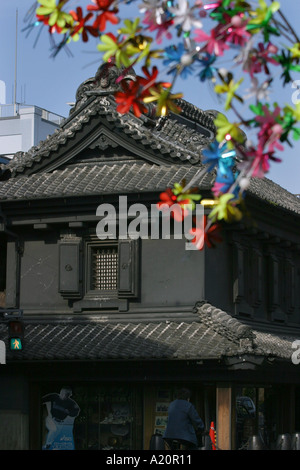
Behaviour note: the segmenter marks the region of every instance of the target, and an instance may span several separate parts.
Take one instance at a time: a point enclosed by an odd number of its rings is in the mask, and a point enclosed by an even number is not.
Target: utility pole
[[[17,86],[17,51],[18,43],[17,45],[18,39],[18,8],[16,11],[16,33],[15,52],[15,67],[14,86],[14,113],[15,117],[17,115],[17,111],[16,107],[17,103],[16,104]]]

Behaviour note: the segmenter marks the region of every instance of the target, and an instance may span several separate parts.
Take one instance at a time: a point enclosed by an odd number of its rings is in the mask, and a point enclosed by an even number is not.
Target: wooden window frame
[[[133,300],[138,298],[140,293],[140,272],[139,268],[140,260],[140,240],[108,240],[102,241],[93,235],[88,235],[80,239],[75,237],[62,240],[59,245],[60,271],[67,275],[65,272],[66,266],[75,264],[78,269],[77,276],[74,272],[70,271],[70,288],[66,289],[60,280],[59,285],[59,291],[64,298],[73,302],[73,312],[80,312],[86,310],[90,310],[113,309],[125,312],[128,308],[128,301]],[[117,272],[118,282],[118,288],[115,290],[103,290],[91,289],[91,274],[92,264],[91,260],[92,250],[97,247],[117,247],[118,253],[118,268]],[[76,259],[76,263],[74,263],[74,255]]]

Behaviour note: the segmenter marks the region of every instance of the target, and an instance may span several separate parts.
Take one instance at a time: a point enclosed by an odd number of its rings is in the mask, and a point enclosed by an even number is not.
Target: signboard
[[[78,404],[71,398],[72,392],[71,388],[67,386],[63,386],[59,393],[50,393],[43,397],[43,404],[46,405],[47,410],[46,425],[48,432],[45,443],[43,447],[44,450],[75,450],[73,435],[73,424],[80,411]]]
[[[6,364],[6,349],[4,341],[0,340],[0,364]]]

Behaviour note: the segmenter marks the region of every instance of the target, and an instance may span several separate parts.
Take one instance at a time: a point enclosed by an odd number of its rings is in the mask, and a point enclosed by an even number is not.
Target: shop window
[[[284,390],[274,386],[260,387],[236,387],[236,450],[245,450],[253,448],[258,451],[258,447],[268,450],[275,450],[277,438],[282,429],[286,429],[284,422],[288,413],[286,413]]]
[[[210,423],[216,419],[215,413],[216,405],[215,388],[212,386],[202,387],[187,383],[178,383],[173,385],[168,384],[154,385],[148,386],[144,396],[144,443],[146,451],[150,448],[150,444],[152,436],[163,436],[167,424],[168,416],[168,409],[171,402],[176,398],[178,390],[184,387],[189,389],[191,393],[191,401],[195,407],[199,415],[202,419],[205,425],[206,430],[208,430]],[[199,448],[211,449],[211,444],[209,436],[198,434],[198,440]],[[165,450],[168,450],[167,445]]]
[[[71,416],[58,415],[55,422],[52,426],[49,422],[49,411],[52,401],[58,400],[56,407],[63,409],[62,400],[57,396],[62,395],[62,391],[65,387],[58,387],[53,391],[53,386],[49,386],[42,398],[43,410],[43,425],[42,448],[48,446],[49,450],[56,449],[71,449],[73,444],[74,450],[127,450],[142,449],[142,394],[136,386],[120,385],[116,386],[110,385],[96,385],[84,386],[79,384],[71,387],[72,394],[68,405],[73,412]],[[54,427],[58,422],[58,432],[53,434]]]

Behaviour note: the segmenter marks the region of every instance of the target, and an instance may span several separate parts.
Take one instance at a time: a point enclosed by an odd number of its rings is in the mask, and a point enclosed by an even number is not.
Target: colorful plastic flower
[[[49,27],[49,33],[52,34],[56,33],[57,32],[59,34],[64,34],[62,33],[67,29],[59,27],[57,24],[55,24],[51,26],[49,24],[49,16],[36,15],[38,22],[42,23],[47,26]],[[36,27],[36,24],[35,25]]]
[[[224,54],[224,50],[229,49],[229,47],[226,43],[226,31],[222,25],[218,25],[217,27],[211,30],[211,34],[207,35],[204,31],[196,29],[195,30],[196,37],[193,39],[197,42],[205,42],[204,50],[210,54],[214,54],[216,56],[221,56]]]
[[[266,101],[269,99],[270,93],[270,87],[272,80],[273,79],[265,80],[261,83],[259,83],[258,79],[254,76],[251,80],[251,84],[250,88],[245,91],[249,93],[243,95],[243,99],[246,100],[250,98],[255,97],[256,101]]]
[[[202,160],[202,164],[208,165],[207,170],[209,173],[218,164],[221,158],[223,153],[227,148],[227,142],[222,145],[217,141],[216,140],[209,144],[208,148],[202,149],[202,153],[204,157]]]
[[[173,21],[175,26],[180,26],[184,32],[191,31],[193,27],[200,28],[203,26],[201,21],[195,17],[194,11],[195,7],[190,8],[189,4],[187,0],[178,0],[178,6],[172,7],[171,5],[168,9],[173,16]]]
[[[166,191],[160,194],[160,202],[157,203],[157,208],[160,210],[168,209],[172,207],[171,215],[172,215],[174,219],[178,222],[182,222],[183,219],[188,215],[189,211],[187,207],[185,207],[189,202],[184,200],[178,201],[177,197],[169,187]]]
[[[97,45],[97,49],[102,52],[104,52],[103,59],[104,61],[108,61],[110,59],[114,57],[117,68],[124,64],[126,68],[131,65],[131,54],[126,49],[123,42],[118,42],[118,38],[111,33],[100,36],[102,43]]]
[[[173,23],[172,19],[169,19],[162,22],[157,22],[153,19],[151,14],[147,13],[144,18],[143,23],[146,24],[150,32],[157,31],[156,38],[155,38],[157,43],[159,44],[163,41],[164,37],[169,40],[172,38],[172,34],[170,33],[169,29],[173,24]]]
[[[118,104],[116,110],[122,114],[127,113],[131,110],[134,112],[135,116],[140,117],[142,114],[147,112],[147,109],[144,104],[143,99],[143,93],[141,93],[141,86],[138,80],[137,81],[133,81],[121,80],[121,86],[123,90],[115,93],[115,100]]]
[[[299,72],[300,70],[300,65],[294,65],[293,63],[293,59],[291,55],[291,51],[285,51],[283,49],[281,55],[276,56],[276,61],[282,66],[283,72],[281,76],[282,79],[283,77],[283,83],[284,85],[292,81],[291,72],[291,71],[295,71]]]
[[[284,150],[284,147],[278,142],[283,132],[283,128],[281,124],[280,125],[281,115],[280,117],[281,109],[277,105],[272,113],[267,106],[262,106],[262,114],[255,117],[254,121],[259,124],[260,130],[258,136],[260,142],[263,147],[267,146],[268,151],[272,152],[276,149],[280,150]]]
[[[195,201],[197,202],[201,200],[202,196],[198,193],[198,189],[196,188],[189,189],[185,189],[186,184],[184,182],[180,184],[179,183],[175,183],[172,191],[175,196],[177,197],[177,202],[185,201],[184,202],[185,206],[189,208],[190,211],[194,210],[196,206]]]
[[[163,8],[162,0],[145,0],[140,4],[138,6],[139,10],[142,14],[143,12],[151,22],[157,24],[157,25],[162,24],[168,20],[170,16],[167,9]]]
[[[176,46],[172,45],[173,46],[169,46],[165,49],[164,56],[166,57],[163,61],[163,65],[169,65],[170,67],[168,74],[175,75],[178,73],[184,79],[188,78],[193,72],[193,68],[190,66],[183,66],[181,60],[186,52],[186,50],[183,44],[184,43],[180,43]]]
[[[245,160],[244,165],[248,166],[248,173],[250,173],[252,177],[263,178],[270,168],[270,160],[276,162],[280,162],[281,160],[274,156],[274,152],[270,151],[264,152],[263,146],[259,143],[256,148],[252,147],[246,151],[245,156]],[[243,163],[238,166],[242,169]]]
[[[196,61],[196,65],[200,63],[203,67],[199,74],[198,75],[201,81],[203,82],[207,79],[212,79],[214,76],[217,70],[216,68],[212,66],[216,60],[216,56],[208,53],[205,53],[201,58]]]
[[[224,19],[226,19],[228,29],[227,30],[227,36],[226,40],[229,42],[239,46],[244,46],[250,38],[251,34],[246,30],[248,20],[243,18],[242,16],[236,15],[232,17],[228,15],[224,15]]]
[[[70,35],[74,41],[78,41],[81,34],[84,43],[88,41],[88,33],[97,38],[98,34],[98,30],[91,26],[86,24],[93,16],[93,14],[89,13],[85,16],[83,16],[83,12],[81,7],[77,7],[76,11],[69,11],[74,20],[74,24],[71,31]]]
[[[238,185],[233,192],[231,189],[234,184],[236,180],[236,175],[233,173],[232,168],[228,167],[225,173],[219,169],[218,169],[216,178],[214,184],[212,188],[212,191],[215,197],[219,197],[221,195],[219,194],[224,194],[229,192],[233,194],[236,198],[238,196],[239,190]]]
[[[159,72],[156,66],[153,66],[152,71],[153,72],[149,72],[148,68],[145,65],[144,67],[143,65],[142,70],[145,76],[144,77],[140,76],[138,77],[140,83],[143,88],[143,90],[145,90],[151,86],[153,86],[155,83],[158,76]]]
[[[115,4],[114,0],[91,0],[96,5],[88,5],[87,8],[88,11],[94,11],[92,12],[100,11],[101,13],[97,15],[95,20],[92,26],[97,29],[101,32],[105,30],[106,26],[106,22],[108,21],[113,24],[118,24],[119,20],[115,13],[118,13],[118,10],[114,5],[112,10],[109,10],[110,7]]]
[[[235,93],[238,88],[243,81],[243,77],[237,82],[235,83],[233,79],[232,74],[228,74],[226,78],[226,79],[220,75],[220,79],[221,77],[223,83],[214,87],[215,92],[219,94],[221,94],[226,93],[225,110],[228,110],[231,106],[231,102],[233,98],[235,98],[242,102],[243,101],[241,97],[240,97]]]
[[[290,105],[286,105],[283,109],[284,114],[283,117],[282,123],[284,131],[281,137],[281,141],[285,141],[288,140],[289,133],[293,132],[293,139],[295,140],[299,140],[300,136],[300,129],[295,127],[295,124],[300,121],[300,102],[299,102],[294,106],[296,107],[291,107]]]
[[[272,18],[274,13],[280,8],[280,3],[277,1],[272,1],[270,6],[266,4],[265,0],[258,0],[260,6],[254,10],[250,12],[250,19],[248,23],[247,28],[253,35],[261,31],[263,34],[265,42],[269,40],[270,33],[280,37],[280,33],[277,28],[270,25],[270,22]]]
[[[144,98],[144,103],[149,103],[154,101],[158,101],[157,102],[156,114],[160,116],[164,116],[168,114],[169,111],[171,111],[178,114],[181,110],[179,106],[175,103],[175,99],[182,98],[182,93],[171,94],[169,87],[166,88],[160,83],[153,87],[149,88],[149,95]]]
[[[207,217],[205,214],[203,224],[203,228],[197,227],[190,229],[189,233],[196,236],[190,241],[195,245],[197,249],[201,251],[206,244],[208,248],[215,248],[216,244],[221,242],[222,238],[220,232],[220,226],[217,224],[213,224],[207,223]]]
[[[60,1],[57,5],[56,0],[38,0],[38,2],[41,6],[36,9],[36,14],[42,17],[48,17],[48,23],[50,27],[56,25],[60,28],[64,28],[68,24],[72,24],[73,20],[72,16],[68,13],[61,10],[64,5],[66,1]]]
[[[271,19],[273,15],[280,7],[280,2],[276,1],[272,1],[271,5],[268,5],[265,0],[258,0],[259,6],[255,10],[251,11],[250,16],[249,24],[250,28],[253,32],[260,28],[262,25],[266,25]]]
[[[295,104],[295,107],[289,106],[291,105],[286,105],[283,110],[286,113],[290,113],[294,120],[295,121],[300,121],[300,102],[299,102]]]
[[[213,221],[219,220],[223,220],[226,222],[236,222],[241,220],[243,216],[242,212],[237,206],[237,202],[235,195],[231,193],[227,193],[222,195],[217,199],[216,204],[210,213],[208,217]]]
[[[293,47],[287,49],[291,52],[291,54],[292,59],[300,59],[300,43],[298,42],[294,44]]]
[[[215,117],[214,123],[217,129],[216,138],[217,142],[223,142],[223,140],[227,140],[227,145],[230,149],[234,148],[234,144],[231,140],[241,143],[244,141],[244,136],[242,132],[236,123],[230,123],[227,118],[227,117],[220,113],[219,112],[216,118]]]

